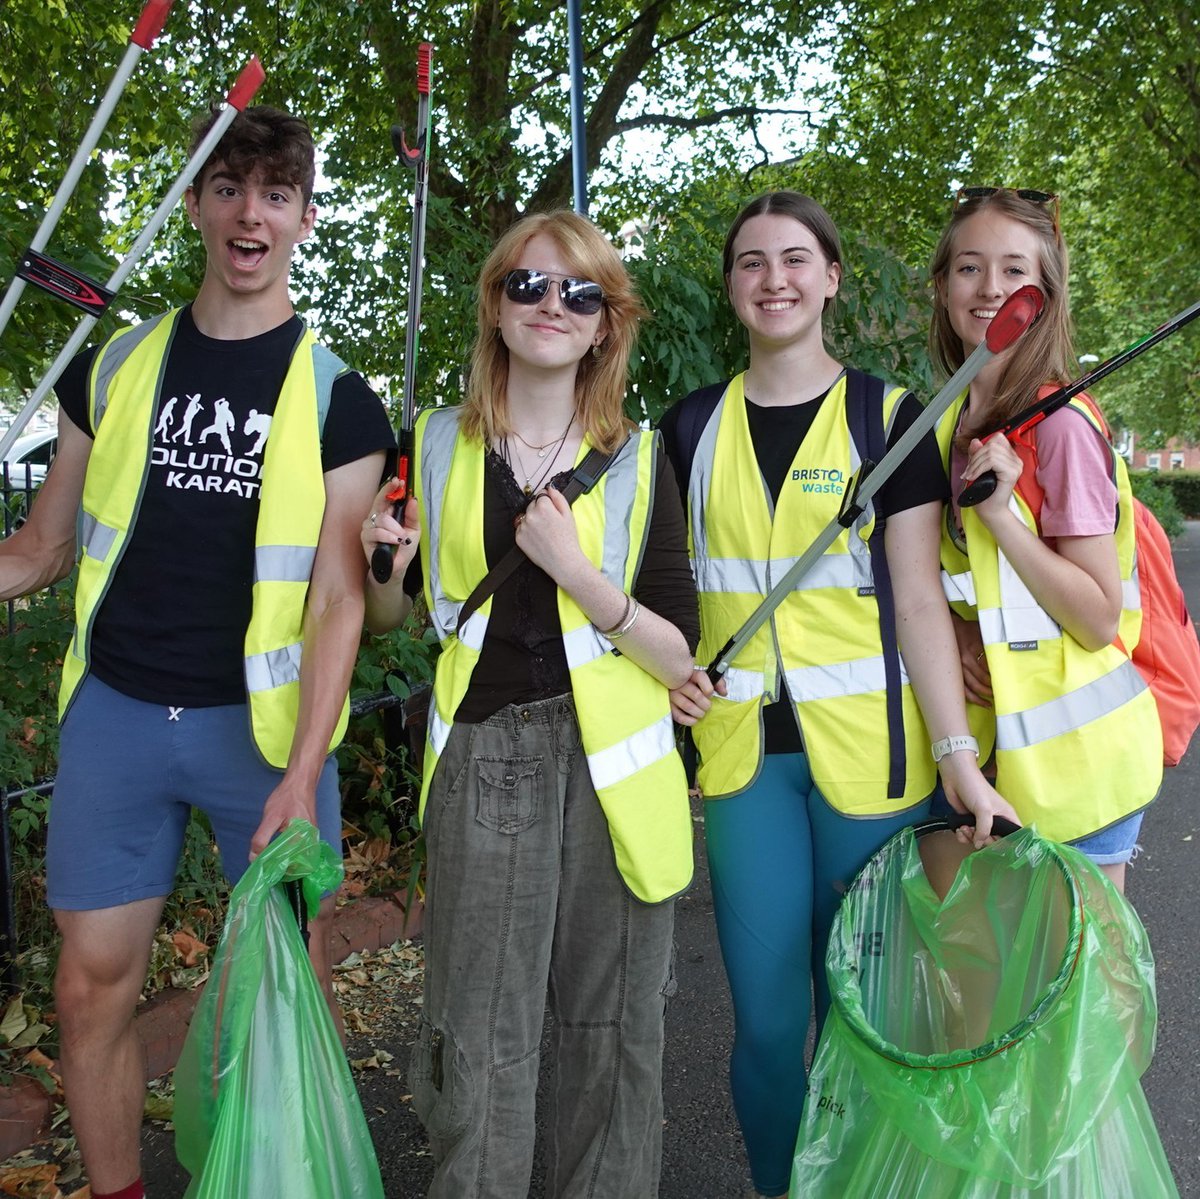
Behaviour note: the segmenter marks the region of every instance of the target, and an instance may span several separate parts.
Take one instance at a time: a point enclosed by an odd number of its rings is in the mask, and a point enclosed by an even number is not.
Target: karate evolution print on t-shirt
[[[253,499],[258,497],[262,468],[262,453],[270,431],[272,415],[252,408],[240,423],[223,395],[209,402],[200,393],[172,396],[163,403],[155,428],[152,461],[155,466],[165,469],[165,486],[175,489],[204,491]]]

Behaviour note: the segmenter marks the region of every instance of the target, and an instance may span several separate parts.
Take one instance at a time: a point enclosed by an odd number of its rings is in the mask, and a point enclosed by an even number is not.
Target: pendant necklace
[[[524,466],[519,457],[511,448],[506,437],[502,445],[504,459],[513,471],[515,480],[517,466],[525,476],[525,482],[521,486],[525,495],[529,496],[540,488],[550,473],[565,443],[575,419],[575,415],[573,411],[564,432],[556,439],[539,447],[528,442],[514,430],[513,435],[527,447],[537,452],[539,461],[530,472],[525,472]],[[532,481],[538,465],[545,457],[553,446],[554,450],[536,482]]]

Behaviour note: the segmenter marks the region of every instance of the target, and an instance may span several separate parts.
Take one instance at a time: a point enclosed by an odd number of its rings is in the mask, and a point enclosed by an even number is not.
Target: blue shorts
[[[97,910],[171,893],[192,806],[205,811],[212,825],[226,876],[235,884],[249,865],[249,843],[261,820],[264,804],[283,774],[263,763],[253,743],[246,704],[175,709],[130,698],[89,675],[80,686],[62,728],[58,772],[51,804],[47,844],[47,894],[50,907],[63,910]],[[341,848],[340,802],[336,763],[332,756],[326,762],[317,787],[318,826],[323,840]]]
[[[1098,832],[1068,843],[1075,849],[1083,853],[1096,865],[1115,865],[1131,862],[1138,849],[1137,840],[1145,813],[1143,809]]]

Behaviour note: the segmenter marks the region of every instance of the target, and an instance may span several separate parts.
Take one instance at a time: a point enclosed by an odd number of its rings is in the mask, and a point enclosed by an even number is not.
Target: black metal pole
[[[568,18],[571,106],[572,164],[575,211],[585,217],[588,213],[586,153],[586,130],[584,102],[581,0],[568,0]]]

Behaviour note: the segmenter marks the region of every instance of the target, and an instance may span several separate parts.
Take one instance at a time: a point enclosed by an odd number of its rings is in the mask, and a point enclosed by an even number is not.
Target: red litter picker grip
[[[150,49],[164,27],[173,0],[149,0],[144,9],[130,37],[130,42],[146,50]]]

